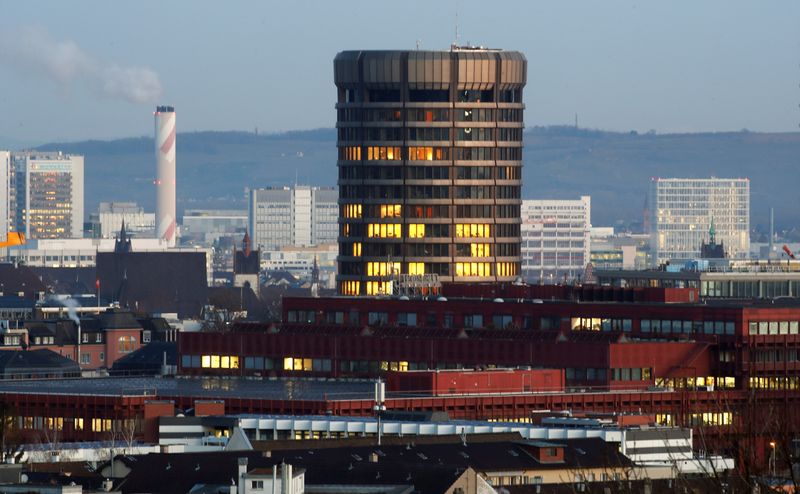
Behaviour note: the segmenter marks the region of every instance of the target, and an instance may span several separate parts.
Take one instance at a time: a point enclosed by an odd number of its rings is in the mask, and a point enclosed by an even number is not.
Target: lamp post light
[[[775,479],[776,473],[776,442],[771,440],[769,444],[771,449],[769,463],[769,467],[771,476]]]
[[[385,383],[380,378],[375,382],[374,403],[373,411],[375,411],[377,418],[377,443],[380,447],[382,434],[381,425],[381,418],[382,412],[386,410],[385,401]]]

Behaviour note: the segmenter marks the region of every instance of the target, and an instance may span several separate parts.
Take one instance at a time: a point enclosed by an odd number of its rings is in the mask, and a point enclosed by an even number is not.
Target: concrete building
[[[186,210],[182,218],[181,235],[181,243],[194,243],[205,246],[212,246],[219,238],[234,236],[238,239],[248,228],[248,212],[244,210]]]
[[[120,231],[123,221],[127,232],[145,237],[150,237],[154,236],[155,218],[155,213],[145,213],[143,208],[139,206],[134,202],[101,202],[96,213],[90,214],[90,222],[92,226],[92,236],[107,239],[115,238]]]
[[[728,258],[746,258],[749,252],[750,196],[750,184],[748,178],[710,178],[696,179],[655,177],[651,179],[648,201],[650,212],[650,246],[652,262],[656,265],[673,260],[686,260],[700,257],[701,243],[710,241],[712,230],[716,235],[716,241],[722,243]]]
[[[253,247],[262,250],[276,250],[284,246],[308,246],[336,242],[338,211],[338,195],[335,188],[325,187],[295,186],[293,187],[275,187],[251,190],[250,195],[248,216],[249,230],[253,237]]]
[[[471,47],[454,47],[449,51],[343,51],[334,59],[334,77],[337,90],[337,112],[340,221],[337,289],[343,295],[373,295],[393,292],[395,279],[404,276],[436,276],[442,282],[513,281],[520,273],[520,220],[523,112],[522,93],[526,80],[527,61],[522,53]]]
[[[582,196],[577,200],[523,200],[521,213],[522,221],[522,243],[523,275],[529,282],[556,283],[578,279],[583,276],[584,270],[590,259],[591,200],[589,196]]]
[[[44,152],[23,152],[11,154],[10,187],[10,207],[13,217],[13,229],[24,233],[28,239],[58,239],[79,238],[83,237],[84,203],[84,156]]]
[[[7,236],[11,219],[10,198],[11,185],[10,181],[11,159],[11,153],[8,151],[0,151],[0,242],[5,241]],[[6,250],[0,247],[0,253]]]

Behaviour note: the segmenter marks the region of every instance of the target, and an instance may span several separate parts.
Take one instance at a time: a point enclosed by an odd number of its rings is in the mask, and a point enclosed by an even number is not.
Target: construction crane
[[[0,241],[0,248],[22,245],[26,243],[26,240],[24,234],[20,232],[8,232],[6,241]]]

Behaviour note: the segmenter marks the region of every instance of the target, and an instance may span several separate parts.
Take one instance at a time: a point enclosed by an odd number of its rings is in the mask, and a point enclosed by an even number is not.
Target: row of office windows
[[[399,204],[382,204],[378,205],[344,204],[340,209],[342,217],[347,219],[372,218],[401,218],[403,209],[409,219],[424,218],[450,218],[450,205],[408,205],[404,208]],[[516,204],[501,205],[481,204],[454,205],[455,218],[518,218],[520,206]]]
[[[520,161],[522,157],[522,148],[518,147],[457,147],[453,148],[445,147],[417,146],[407,147],[405,154],[402,147],[394,146],[364,146],[362,150],[359,146],[339,146],[339,160],[357,161],[362,159],[368,161],[392,161],[405,159],[411,161],[442,161],[452,159],[458,161]]]
[[[398,127],[340,127],[337,132],[339,141],[450,141],[451,137],[458,141],[501,141],[517,142],[522,140],[522,128],[517,127],[513,128],[471,127],[462,127],[452,128],[452,133],[450,127],[410,127],[405,129]],[[345,159],[361,159],[357,158],[342,158]]]
[[[239,357],[234,355],[182,355],[181,365],[186,368],[220,369],[239,369]],[[311,320],[305,322],[313,322],[313,317]]]
[[[662,378],[656,377],[654,382],[656,387],[678,389],[699,389],[706,390],[710,388],[728,389],[732,389],[736,387],[736,381],[735,377],[729,376],[699,376],[701,377],[670,378]]]
[[[502,122],[523,122],[523,109],[501,109],[467,108],[450,109],[446,108],[426,109],[370,109],[348,108],[337,110],[337,122],[399,122],[404,120],[412,122],[448,122],[452,120],[466,122],[491,122],[496,120]]]
[[[771,363],[794,362],[798,362],[798,348],[759,348],[757,349],[751,350],[751,361],[759,363]]]
[[[454,170],[453,178],[457,180],[519,180],[521,176],[521,166],[405,166],[383,165],[372,166],[356,165],[339,165],[339,179],[344,180],[403,180],[404,176],[409,180],[451,180],[451,170]]]
[[[748,324],[749,335],[777,335],[798,334],[800,322],[796,321],[750,321]]]
[[[87,422],[92,432],[107,432],[112,430],[112,420],[103,418],[91,418],[87,419],[80,417],[72,418],[64,417],[19,416],[18,419],[18,427],[21,429],[36,430],[40,431],[44,430],[57,431],[63,431],[66,423],[72,423],[72,430],[79,431],[84,431]],[[130,424],[124,424],[125,421],[114,421],[121,422],[120,426]]]
[[[796,376],[771,376],[767,377],[755,376],[754,377],[750,377],[748,382],[750,389],[779,390],[795,390],[800,389],[800,377]]]
[[[372,223],[366,224],[352,223],[342,223],[340,227],[340,235],[344,237],[395,238],[402,238],[402,225],[398,223]],[[498,224],[456,223],[455,228],[455,238],[489,238],[493,228],[495,231],[495,236],[499,238],[519,237],[520,224]],[[450,224],[425,224],[426,237],[439,238],[450,238]]]

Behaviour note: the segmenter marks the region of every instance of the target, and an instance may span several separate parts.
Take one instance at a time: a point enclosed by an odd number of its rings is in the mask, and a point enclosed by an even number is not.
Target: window
[[[490,224],[456,224],[456,238],[483,238],[490,237]]]
[[[130,353],[134,351],[135,341],[135,337],[131,336],[121,336],[118,340],[118,353]]]
[[[85,332],[83,333],[82,334],[82,343],[88,343],[89,341],[89,334]]]
[[[142,332],[142,342],[145,343],[149,343],[151,340],[151,331],[147,330],[146,330]]]
[[[255,480],[251,481],[251,488],[254,489],[261,490],[264,488],[264,484],[263,480]]]
[[[91,418],[91,430],[94,432],[106,432],[111,430],[111,419]]]
[[[401,273],[401,262],[367,262],[367,276],[389,276]]]
[[[368,224],[368,237],[373,238],[401,238],[401,224]]]
[[[91,354],[87,353],[81,353],[80,363],[83,365],[87,365],[91,364]]]
[[[402,206],[399,204],[380,204],[380,218],[397,218],[401,217],[402,213]]]
[[[425,224],[409,224],[409,235],[408,233],[409,238],[425,238]]]
[[[73,421],[74,426],[74,430],[78,431],[82,431],[84,428],[84,419],[82,418],[74,418],[74,423]]]
[[[485,262],[455,262],[456,276],[480,276],[482,277],[491,276],[491,263]]]

